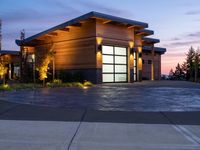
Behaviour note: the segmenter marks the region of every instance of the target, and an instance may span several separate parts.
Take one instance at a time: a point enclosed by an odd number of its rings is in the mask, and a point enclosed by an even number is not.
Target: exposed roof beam
[[[106,24],[112,22],[112,20],[106,20],[108,21],[104,21],[103,24]]]
[[[135,26],[135,25],[131,25],[131,26],[126,27],[129,29],[136,27]]]
[[[59,34],[55,32],[51,32],[51,33],[46,34],[52,36],[57,36]]]
[[[83,25],[81,23],[78,23],[74,24],[70,25],[70,26],[77,27],[81,27]]]
[[[63,31],[69,32],[70,29],[68,28],[63,28],[58,30]]]

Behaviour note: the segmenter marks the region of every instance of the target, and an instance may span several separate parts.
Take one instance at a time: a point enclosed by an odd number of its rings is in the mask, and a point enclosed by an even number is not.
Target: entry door
[[[102,46],[102,82],[127,82],[127,48],[123,47],[106,46]]]

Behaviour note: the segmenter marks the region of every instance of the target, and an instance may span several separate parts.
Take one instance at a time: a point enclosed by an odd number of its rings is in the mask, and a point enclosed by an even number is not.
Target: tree
[[[169,73],[169,78],[172,80],[174,76],[174,73],[172,67]]]
[[[194,64],[193,60],[194,62],[195,51],[193,47],[191,47],[186,55],[186,60],[187,68],[186,79],[189,80],[193,80],[194,78]]]
[[[184,80],[185,79],[185,75],[181,67],[180,66],[179,62],[176,67],[176,69],[174,73],[174,76],[176,80]]]
[[[37,69],[39,72],[39,78],[42,82],[43,80],[43,86],[45,86],[45,80],[47,77],[49,66],[50,63],[54,56],[54,51],[49,51],[46,55],[42,60],[40,65],[39,65]]]
[[[199,71],[200,73],[200,49],[198,48],[195,52],[194,59],[193,63],[194,61],[194,81],[197,82]]]
[[[7,72],[8,68],[6,67],[7,63],[7,62],[2,59],[4,58],[0,58],[0,77],[3,78],[3,83],[5,86],[5,76]]]

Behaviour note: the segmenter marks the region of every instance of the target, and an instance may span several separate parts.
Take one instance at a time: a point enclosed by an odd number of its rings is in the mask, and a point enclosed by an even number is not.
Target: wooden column
[[[155,80],[155,72],[154,59],[155,49],[154,51],[154,46],[153,44],[151,52],[152,56],[151,70],[151,79],[152,81]]]

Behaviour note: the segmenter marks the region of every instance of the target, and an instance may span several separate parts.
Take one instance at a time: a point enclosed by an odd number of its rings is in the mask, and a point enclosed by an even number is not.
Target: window
[[[105,82],[127,82],[127,49],[123,47],[106,46],[102,46],[102,81]]]
[[[103,65],[102,71],[105,73],[113,73],[114,70],[113,65]]]
[[[148,60],[148,64],[152,64],[152,60]]]
[[[103,63],[113,63],[114,61],[113,56],[105,55],[103,55],[102,60],[103,58]]]
[[[142,64],[145,64],[145,60],[142,59]]]
[[[113,47],[111,46],[103,46],[102,49],[102,54],[113,54]]]
[[[103,82],[114,82],[114,74],[103,74]]]

